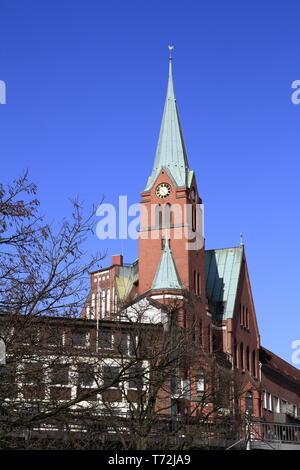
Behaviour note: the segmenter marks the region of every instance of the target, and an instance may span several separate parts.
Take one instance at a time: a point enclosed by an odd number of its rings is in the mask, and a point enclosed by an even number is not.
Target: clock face
[[[156,196],[161,199],[166,198],[168,197],[171,191],[171,188],[169,184],[167,183],[162,183],[158,185],[156,189]]]

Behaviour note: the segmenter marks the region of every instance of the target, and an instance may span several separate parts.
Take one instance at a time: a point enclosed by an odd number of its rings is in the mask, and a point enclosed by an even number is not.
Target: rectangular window
[[[128,335],[129,347],[129,354],[133,356],[135,356],[137,351],[138,343],[138,337],[134,334],[130,334]]]
[[[287,402],[285,400],[281,400],[281,411],[282,413],[286,413],[287,411]]]
[[[267,396],[267,400],[268,410],[271,411],[272,411],[272,396],[268,391]]]
[[[275,413],[280,413],[280,401],[278,397],[274,396],[273,399],[273,408]]]
[[[204,374],[201,372],[199,372],[196,381],[196,387],[197,393],[201,394],[204,393],[205,389],[205,381]]]
[[[171,376],[170,381],[170,390],[172,395],[176,395],[181,393],[181,381],[179,377],[179,371],[177,371]]]
[[[118,388],[119,384],[119,383],[116,379],[119,374],[119,367],[113,366],[104,366],[103,371],[103,382],[104,386],[108,386],[110,388]]]
[[[263,408],[266,409],[267,409],[267,395],[266,391],[263,391]]]
[[[190,382],[187,378],[186,380],[183,380],[182,383],[183,393],[183,397],[188,400],[189,398],[190,400]]]
[[[52,368],[50,374],[50,378],[52,386],[53,385],[68,385],[69,381],[69,365],[65,364],[55,364]]]
[[[127,355],[129,351],[129,337],[128,333],[121,333],[120,343],[119,346],[119,350],[122,354],[126,354]]]
[[[128,388],[131,389],[137,390],[137,389],[142,387],[143,383],[143,378],[142,373],[143,375],[143,369],[139,367],[133,367],[129,372]]]
[[[113,348],[113,332],[108,330],[107,331],[103,330],[99,332],[99,348],[101,349],[105,349],[112,350]]]
[[[83,348],[87,347],[87,341],[88,337],[86,332],[82,331],[74,331],[72,335],[72,345],[77,348]]]
[[[47,342],[48,346],[54,347],[58,347],[62,346],[63,342],[63,332],[58,328],[51,328],[48,333],[47,336]]]
[[[43,365],[39,363],[25,363],[23,367],[22,380],[24,384],[39,385],[42,383],[43,379]]]
[[[94,382],[94,376],[92,367],[88,364],[83,363],[78,365],[77,371],[78,377],[78,386],[85,387],[89,387],[93,386]]]

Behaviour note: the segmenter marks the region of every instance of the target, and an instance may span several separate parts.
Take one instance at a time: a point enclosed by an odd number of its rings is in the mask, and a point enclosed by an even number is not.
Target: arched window
[[[243,369],[244,369],[244,350],[243,343],[241,343],[240,346],[240,368]]]
[[[247,347],[246,352],[246,368],[249,372],[250,368],[250,358],[249,347]]]
[[[194,290],[197,295],[197,274],[195,270],[194,272]]]
[[[96,310],[96,314],[97,318],[100,318],[101,314],[101,292],[99,292],[97,293]]]
[[[110,312],[110,289],[108,288],[106,292],[106,312]]]
[[[197,294],[200,295],[201,295],[201,278],[199,272],[197,275]]]
[[[104,316],[106,309],[105,305],[106,295],[106,291],[102,291],[101,294],[101,315]]]
[[[94,318],[95,318],[95,293],[93,293],[92,296],[91,311],[91,317]]]
[[[200,319],[199,322],[199,333],[200,345],[204,344],[203,343],[203,334],[202,319]]]
[[[211,349],[211,328],[209,324],[208,329],[208,352],[212,352]]]
[[[155,208],[155,223],[156,227],[161,228],[162,228],[162,223],[163,219],[162,208],[160,204],[157,204]]]
[[[237,355],[237,342],[235,337],[234,342],[233,350],[234,348],[233,354],[234,366],[236,367],[238,366]]]
[[[194,204],[193,203],[192,210],[192,231],[195,232],[196,230],[196,208]]]
[[[249,315],[248,306],[246,309],[246,328],[249,329]]]
[[[253,350],[252,355],[252,373],[255,378],[256,376],[256,354],[255,350]]]
[[[174,225],[173,211],[172,210],[171,204],[167,203],[165,209],[165,224],[167,228],[169,228],[173,225]]]

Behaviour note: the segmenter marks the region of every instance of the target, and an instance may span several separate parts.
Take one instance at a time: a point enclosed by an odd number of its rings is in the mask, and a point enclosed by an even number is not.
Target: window
[[[202,371],[199,371],[196,378],[196,387],[197,393],[201,394],[204,393],[205,389],[205,380],[204,375]]]
[[[69,365],[65,364],[56,364],[52,367],[50,375],[51,384],[54,385],[68,385],[69,381]]]
[[[89,387],[93,386],[94,382],[94,376],[93,371],[90,365],[82,363],[78,365],[77,373],[78,375],[78,385],[84,387]]]
[[[235,367],[238,367],[237,360],[237,341],[235,337],[234,342],[234,363]]]
[[[252,355],[252,368],[253,376],[256,377],[256,355],[255,350],[253,350]]]
[[[72,343],[74,347],[81,348],[85,348],[87,345],[87,333],[83,331],[74,331],[72,335]]]
[[[249,329],[249,315],[248,306],[246,309],[246,328]]]
[[[172,395],[180,394],[181,392],[181,381],[179,377],[179,371],[177,371],[173,373],[170,379],[170,391]]]
[[[194,204],[192,206],[192,231],[195,232],[196,230],[196,208]]]
[[[165,225],[168,229],[169,228],[174,224],[173,217],[173,213],[171,207],[172,206],[168,203],[165,208]]]
[[[109,313],[110,311],[110,289],[108,288],[106,292],[106,312]]]
[[[43,365],[39,363],[25,363],[23,367],[23,380],[22,380],[24,384],[39,385],[40,385],[43,380]]]
[[[276,413],[280,413],[280,401],[278,397],[274,396],[273,398],[273,402],[274,412]]]
[[[199,333],[200,345],[204,344],[203,343],[203,330],[202,319],[200,319],[199,322]]]
[[[134,367],[129,371],[128,388],[131,389],[137,390],[137,389],[142,387],[143,383],[143,378],[142,376],[143,372],[142,368],[138,367]]]
[[[187,379],[186,379],[182,381],[182,387],[183,397],[188,400],[190,399],[190,381]]]
[[[138,344],[138,337],[134,334],[128,334],[129,350],[129,354],[133,356],[136,355]]]
[[[266,391],[263,391],[263,408],[266,409],[267,409],[267,395]]]
[[[113,348],[113,332],[108,330],[101,330],[99,334],[99,348],[102,349],[107,349],[112,350]]]
[[[62,346],[63,342],[63,332],[57,327],[53,328],[51,328],[47,336],[47,344],[52,347],[58,347]]]
[[[295,405],[293,405],[293,415],[296,419],[297,417],[297,406]]]
[[[103,371],[103,384],[104,386],[108,386],[110,388],[118,388],[119,384],[119,382],[117,378],[119,374],[119,368],[115,366],[104,366]]]
[[[159,228],[162,228],[162,208],[160,204],[157,204],[155,208],[155,226]]]
[[[244,369],[244,350],[243,343],[241,343],[240,346],[240,368],[243,369]]]
[[[128,333],[121,333],[120,341],[119,346],[119,351],[123,354],[128,354],[129,350],[129,337]]]
[[[163,238],[161,240],[161,249],[164,250],[166,242],[166,240],[167,239]],[[172,240],[168,239],[168,243],[170,250],[171,248],[171,241]]]
[[[287,411],[287,401],[285,400],[281,400],[281,412],[285,414]]]
[[[268,392],[267,395],[267,409],[270,411],[272,411],[272,397],[271,393]]]
[[[246,409],[251,415],[253,412],[253,393],[252,391],[248,391],[246,395]]]
[[[211,328],[209,324],[208,329],[208,351],[211,352]]]
[[[21,329],[22,339],[22,343],[25,345],[29,345],[34,346],[38,344],[40,336],[40,334],[39,330],[35,327],[31,326],[28,326]]]
[[[250,358],[249,347],[247,347],[246,352],[246,367],[249,372],[250,369]]]
[[[0,365],[0,385],[5,384],[13,384],[15,381],[16,370],[15,365],[5,364],[7,365]]]

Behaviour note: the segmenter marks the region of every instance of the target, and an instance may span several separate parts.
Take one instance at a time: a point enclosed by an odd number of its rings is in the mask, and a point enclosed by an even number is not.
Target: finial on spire
[[[243,240],[243,234],[241,231],[240,236],[240,246],[243,246],[244,245]]]
[[[170,62],[172,59],[172,52],[174,48],[174,46],[173,45],[169,45],[168,48],[170,52],[169,57]]]

